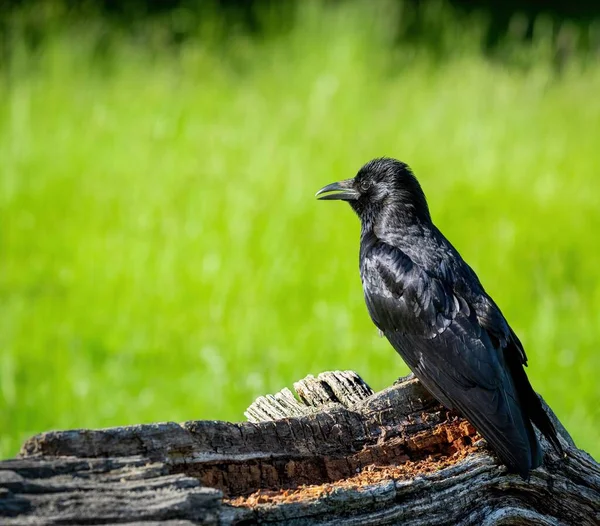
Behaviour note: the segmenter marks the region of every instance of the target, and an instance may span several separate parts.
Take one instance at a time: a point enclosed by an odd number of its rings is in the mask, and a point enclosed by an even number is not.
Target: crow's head
[[[397,160],[388,158],[378,158],[369,162],[362,167],[354,178],[330,184],[318,191],[316,195],[321,200],[343,200],[348,202],[363,221],[374,220],[381,214],[411,214],[426,220],[430,220],[428,206],[423,192],[415,176],[406,164]]]

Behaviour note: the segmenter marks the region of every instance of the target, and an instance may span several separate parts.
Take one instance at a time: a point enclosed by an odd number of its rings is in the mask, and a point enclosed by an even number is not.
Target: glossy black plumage
[[[555,430],[530,384],[523,368],[527,359],[521,343],[492,299],[488,296],[476,275],[432,222],[426,200],[419,184],[407,165],[393,159],[381,158],[367,163],[354,178],[327,186],[318,193],[322,199],[348,201],[361,220],[360,271],[367,307],[373,321],[430,392],[448,408],[457,410],[467,418],[490,444],[504,463],[524,477],[542,462],[542,453],[532,427],[532,422],[561,451]]]

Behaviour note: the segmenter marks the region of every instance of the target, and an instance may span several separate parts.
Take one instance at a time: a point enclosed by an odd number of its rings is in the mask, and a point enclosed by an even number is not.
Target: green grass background
[[[211,38],[210,23],[195,38],[175,47],[139,41],[95,23],[51,26],[35,51],[14,30],[10,63],[3,62],[0,85],[0,457],[14,455],[23,439],[43,430],[193,419],[243,419],[243,411],[257,395],[276,391],[309,374],[334,369],[356,369],[376,390],[390,384],[408,369],[367,318],[358,273],[358,222],[346,205],[316,202],[314,192],[324,184],[353,175],[370,158],[387,154],[412,165],[428,196],[434,220],[474,268],[523,341],[531,362],[528,372],[535,387],[546,398],[581,447],[600,456],[600,280],[600,66],[574,57],[559,75],[552,66],[549,38],[541,25],[531,45],[506,45],[512,61],[494,60],[480,52],[483,23],[449,21],[438,36],[447,52],[441,56],[415,44],[393,42],[393,28],[402,21],[402,14],[351,3],[327,8],[307,2],[292,30],[254,38],[239,32],[227,39]],[[99,41],[109,46],[99,54]]]

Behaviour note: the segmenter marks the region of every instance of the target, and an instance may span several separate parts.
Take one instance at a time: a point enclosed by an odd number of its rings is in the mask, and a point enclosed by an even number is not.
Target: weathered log
[[[334,372],[306,378],[294,385],[300,401],[288,390],[258,398],[246,411],[248,422],[191,421],[181,424],[167,423],[106,429],[47,432],[27,440],[18,458],[0,462],[0,524],[81,524],[166,522],[170,524],[389,524],[428,525],[557,524],[600,525],[600,467],[588,454],[576,448],[570,436],[551,411],[567,456],[560,459],[540,435],[546,453],[544,466],[532,472],[529,482],[507,472],[465,420],[449,413],[434,400],[415,378],[409,377],[376,394],[354,372]]]

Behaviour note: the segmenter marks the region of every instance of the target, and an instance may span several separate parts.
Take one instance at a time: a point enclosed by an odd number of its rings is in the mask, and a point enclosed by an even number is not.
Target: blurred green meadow
[[[505,43],[505,61],[482,53],[483,20],[448,19],[437,35],[445,54],[393,38],[403,12],[356,2],[330,4],[304,3],[291,29],[256,36],[237,31],[227,34],[207,20],[194,37],[176,45],[162,45],[159,28],[149,28],[143,41],[95,20],[50,25],[37,48],[30,47],[14,21],[9,55],[0,68],[0,458],[14,455],[23,439],[43,430],[199,419],[239,420],[255,396],[276,391],[309,374],[334,369],[356,369],[374,389],[381,389],[409,371],[386,341],[379,338],[364,305],[358,271],[358,222],[347,205],[316,202],[314,192],[327,183],[352,176],[365,161],[381,155],[397,157],[412,165],[427,194],[435,222],[471,264],[524,343],[529,357],[529,376],[581,447],[600,457],[600,270],[600,65],[576,55],[558,72],[553,61],[549,34],[540,22],[530,44]]]

